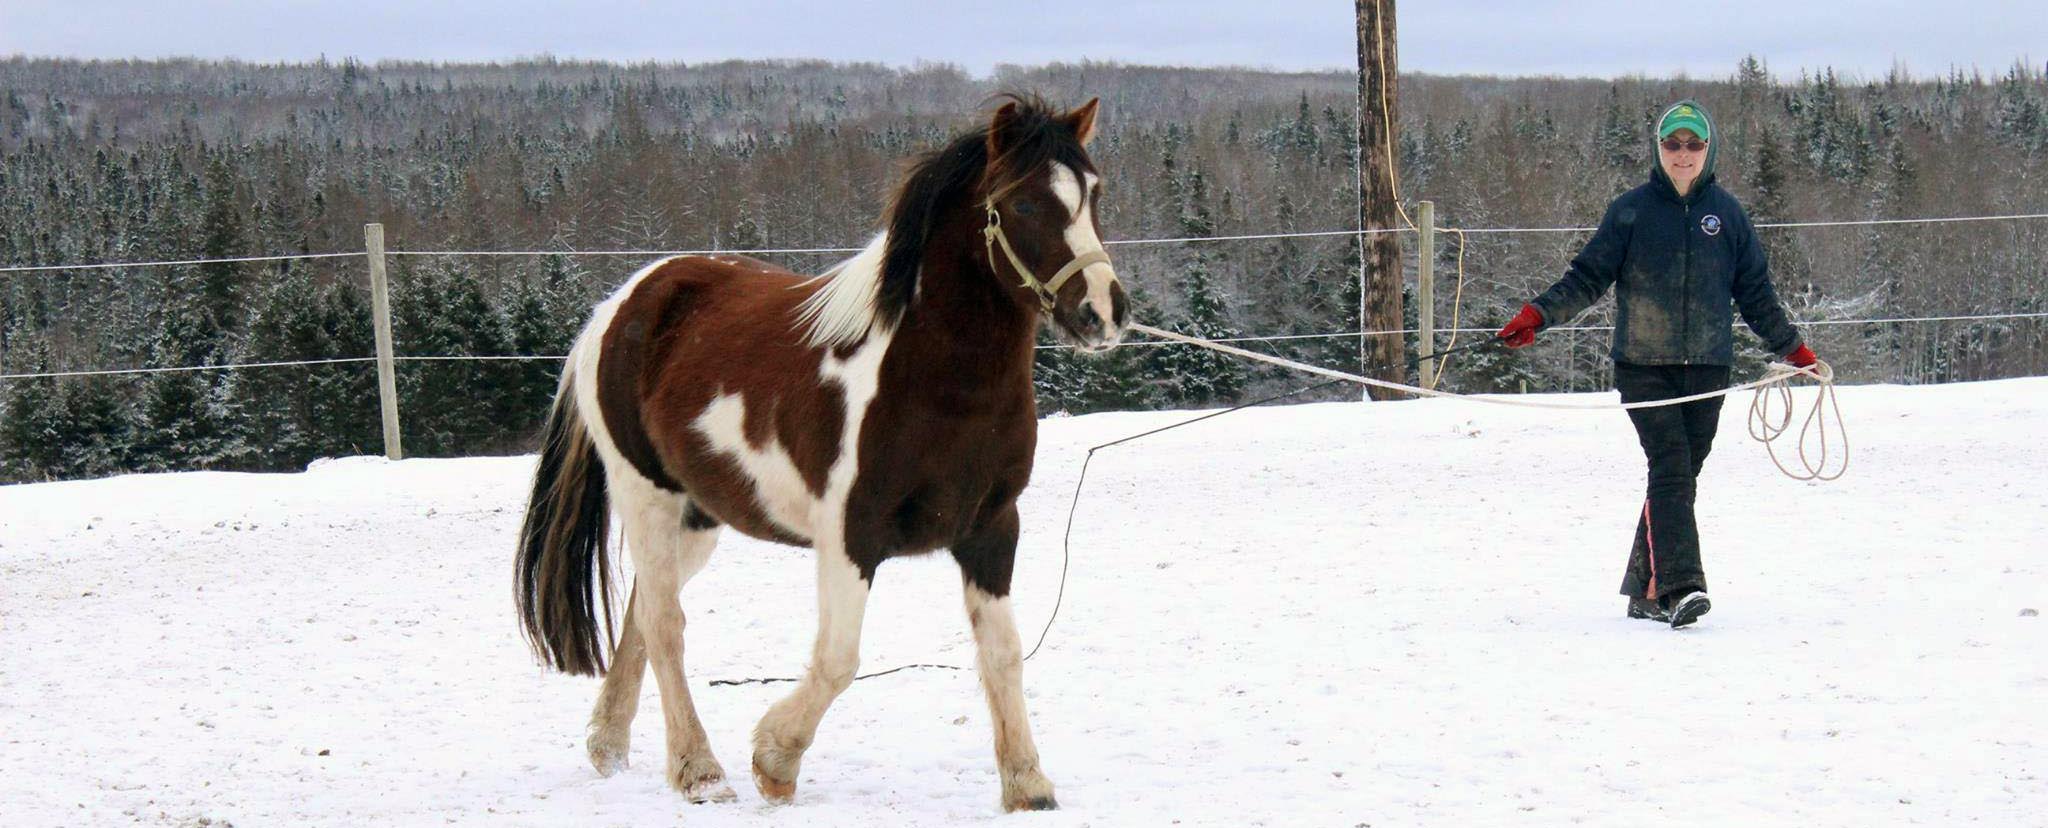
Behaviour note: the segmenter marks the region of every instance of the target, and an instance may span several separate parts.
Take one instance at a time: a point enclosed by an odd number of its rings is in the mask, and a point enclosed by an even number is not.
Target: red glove
[[[1504,341],[1509,348],[1518,348],[1526,346],[1534,342],[1539,328],[1543,326],[1544,322],[1541,312],[1530,304],[1525,304],[1518,313],[1496,336]]]
[[[1816,354],[1803,342],[1797,349],[1786,357],[1786,361],[1794,367],[1805,368],[1813,366],[1818,360]]]

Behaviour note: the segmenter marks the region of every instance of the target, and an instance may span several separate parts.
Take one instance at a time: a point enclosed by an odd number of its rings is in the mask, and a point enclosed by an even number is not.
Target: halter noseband
[[[999,244],[1013,267],[1022,277],[1021,287],[1029,288],[1038,296],[1042,310],[1049,312],[1054,308],[1057,293],[1069,279],[1089,266],[1098,263],[1107,264],[1112,261],[1105,251],[1098,249],[1079,254],[1056,273],[1050,280],[1040,281],[1014,251],[1002,229],[1000,215],[992,200],[983,203],[989,220],[983,231],[990,265],[993,272],[1000,273],[994,254],[995,247]]]

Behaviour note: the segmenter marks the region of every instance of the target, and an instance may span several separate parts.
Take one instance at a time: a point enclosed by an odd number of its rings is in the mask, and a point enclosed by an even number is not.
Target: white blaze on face
[[[1105,249],[1096,232],[1090,196],[1100,178],[1092,173],[1078,174],[1066,164],[1054,164],[1050,187],[1067,209],[1070,220],[1066,227],[1064,237],[1070,251],[1076,256]],[[1111,288],[1117,281],[1113,267],[1105,262],[1088,266],[1082,273],[1088,289],[1086,301],[1106,321],[1114,321]]]

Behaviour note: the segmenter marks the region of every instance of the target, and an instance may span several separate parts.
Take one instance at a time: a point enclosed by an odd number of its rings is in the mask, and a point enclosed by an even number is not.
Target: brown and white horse
[[[588,755],[602,775],[624,767],[644,669],[652,662],[667,728],[667,779],[693,802],[734,798],[697,715],[683,669],[682,585],[705,565],[721,527],[816,550],[819,628],[808,668],[794,691],[771,707],[754,730],[753,775],[761,794],[775,802],[793,798],[800,762],[828,706],[855,679],[864,606],[876,568],[887,558],[947,548],[961,568],[981,680],[990,707],[1005,810],[1054,808],[1053,786],[1042,772],[1025,712],[1019,641],[1008,596],[1020,525],[1016,502],[1032,470],[1036,431],[1032,368],[1035,331],[1046,316],[1060,338],[1088,352],[1114,347],[1126,326],[1126,298],[1100,241],[1095,209],[1102,187],[1085,148],[1095,132],[1097,100],[1065,113],[1013,95],[986,124],[918,160],[888,204],[884,231],[860,253],[811,280],[760,261],[736,257],[676,257],[646,266],[596,309],[568,358],[548,425],[519,546],[516,595],[525,631],[540,658],[566,673],[605,675],[589,726]],[[612,618],[606,536],[612,508],[623,522],[635,578],[607,673]]]

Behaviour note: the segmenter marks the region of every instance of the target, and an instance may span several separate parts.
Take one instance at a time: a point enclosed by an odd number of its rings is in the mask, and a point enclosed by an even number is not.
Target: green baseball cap
[[[1690,129],[1703,140],[1712,141],[1711,130],[1706,117],[1696,104],[1686,101],[1673,106],[1660,119],[1657,130],[1657,137],[1660,141],[1681,129]]]

